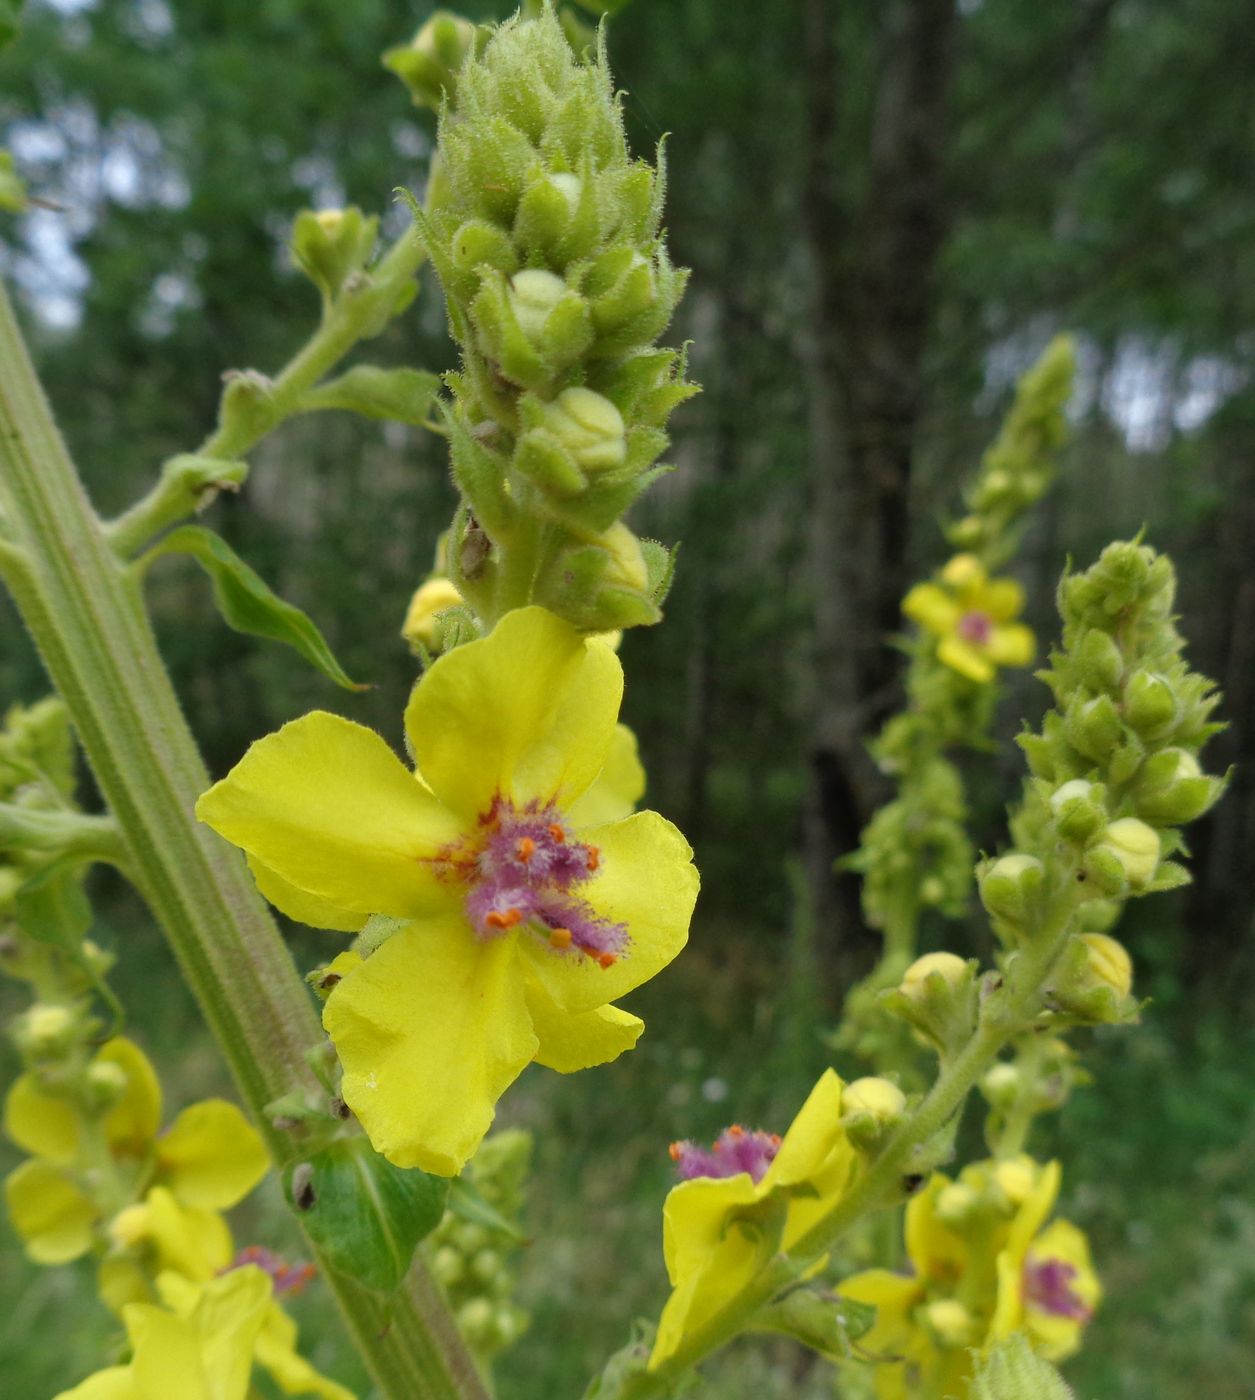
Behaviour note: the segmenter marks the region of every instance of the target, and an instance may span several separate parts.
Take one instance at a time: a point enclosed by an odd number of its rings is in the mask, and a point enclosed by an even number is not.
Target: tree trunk
[[[898,667],[885,635],[897,629],[905,579],[910,469],[924,393],[924,350],[934,307],[934,269],[946,230],[941,181],[957,20],[955,0],[887,0],[876,11],[877,74],[872,101],[867,176],[857,209],[848,207],[837,168],[840,69],[845,66],[836,37],[836,6],[829,0],[807,0],[805,18],[810,167],[805,215],[816,286],[809,352],[817,693],[807,834],[809,884],[821,938],[832,953],[838,926],[859,927],[854,882],[836,880],[832,862],[856,846],[859,834],[884,792],[864,743],[895,702]]]

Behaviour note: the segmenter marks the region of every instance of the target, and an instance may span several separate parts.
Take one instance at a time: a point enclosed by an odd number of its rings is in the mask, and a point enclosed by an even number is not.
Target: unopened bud
[[[562,391],[552,403],[546,406],[543,417],[544,426],[566,450],[584,473],[595,474],[623,465],[626,455],[625,425],[620,412],[610,400],[590,389],[573,387]]]
[[[847,1085],[842,1093],[841,1104],[843,1114],[866,1114],[883,1124],[890,1123],[900,1117],[906,1107],[906,1100],[902,1090],[888,1080],[880,1077],[863,1077]]]
[[[114,1062],[96,1059],[88,1068],[86,1075],[86,1086],[92,1106],[99,1111],[104,1111],[116,1104],[124,1095],[128,1086],[127,1076],[122,1066]]]
[[[968,977],[968,964],[957,955],[946,952],[938,952],[924,955],[911,964],[904,973],[900,987],[902,993],[913,1000],[920,1000],[925,994],[929,979],[935,975],[950,987],[957,987]]]
[[[987,1100],[992,1106],[1004,1109],[1010,1106],[1019,1095],[1022,1085],[1022,1077],[1019,1070],[1011,1063],[1004,1062],[992,1066],[982,1078],[981,1085],[982,1092]]]
[[[1153,878],[1159,863],[1161,846],[1158,834],[1144,822],[1136,818],[1121,818],[1107,826],[1094,854],[1111,857],[1117,862],[1130,889],[1136,892],[1144,888]]]
[[[150,1235],[151,1212],[147,1204],[137,1203],[123,1208],[111,1221],[108,1228],[108,1233],[113,1246],[121,1250],[132,1249],[144,1242]]]
[[[612,587],[625,588],[643,592],[647,589],[649,581],[648,570],[639,540],[625,524],[618,522],[600,536],[599,545],[610,553],[611,559],[602,581]]]
[[[298,262],[327,298],[333,298],[353,272],[363,269],[375,245],[379,222],[377,217],[367,217],[356,207],[315,212],[307,210],[299,213],[293,225],[292,250]]]
[[[432,1273],[440,1284],[447,1288],[459,1282],[465,1275],[465,1262],[461,1253],[452,1247],[445,1245],[436,1250],[431,1260]]]
[[[1131,959],[1126,949],[1118,940],[1102,933],[1087,933],[1079,936],[1088,951],[1087,971],[1095,981],[1109,987],[1121,1001],[1131,994],[1133,971]]]
[[[929,1328],[942,1346],[949,1348],[956,1348],[968,1345],[972,1341],[973,1319],[967,1309],[956,1299],[941,1299],[927,1305],[924,1310],[925,1319]]]
[[[382,56],[384,65],[399,76],[409,89],[415,105],[427,107],[438,112],[447,100],[451,105],[456,99],[458,74],[467,55],[479,40],[477,26],[469,20],[445,10],[436,10],[421,27],[409,45],[391,49]]]
[[[1224,780],[1204,775],[1194,755],[1181,748],[1169,748],[1151,756],[1146,762],[1135,790],[1137,811],[1142,817],[1162,825],[1180,825],[1194,820],[1218,800],[1224,788]]]
[[[1111,698],[1106,694],[1084,701],[1071,708],[1065,720],[1065,737],[1085,757],[1101,763],[1108,758],[1120,740],[1123,733],[1118,713]]]
[[[520,329],[534,345],[542,339],[548,316],[567,294],[568,289],[563,279],[550,272],[539,269],[529,269],[518,273],[511,279],[509,301]]]
[[[1027,917],[1043,880],[1044,868],[1040,860],[1023,853],[1010,853],[993,862],[980,879],[979,890],[982,902],[991,915],[1013,926],[1023,923]]]
[[[447,609],[461,605],[464,600],[449,578],[437,577],[426,581],[412,597],[402,629],[401,635],[416,651],[420,645],[430,651],[437,651],[440,641],[439,614]]]
[[[473,1298],[459,1308],[456,1316],[459,1329],[472,1347],[488,1345],[492,1340],[495,1330],[495,1310],[492,1303],[484,1298]]]
[[[76,1018],[68,1008],[56,1005],[37,1003],[15,1022],[14,1037],[24,1052],[36,1058],[54,1057],[68,1049],[74,1038]]]
[[[1125,665],[1123,655],[1113,637],[1098,629],[1090,629],[1083,637],[1078,648],[1079,673],[1091,690],[1115,693],[1118,689]]]
[[[961,1226],[967,1222],[978,1207],[979,1202],[976,1192],[967,1184],[960,1182],[952,1182],[943,1188],[937,1195],[934,1202],[934,1210],[937,1216],[943,1223],[953,1227]]]
[[[1061,838],[1085,846],[1106,824],[1108,815],[1101,791],[1096,785],[1080,779],[1063,783],[1050,797],[1050,806],[1056,817],[1056,827]]]
[[[1163,676],[1140,669],[1131,677],[1125,690],[1124,701],[1125,718],[1132,729],[1144,740],[1160,739],[1173,729],[1179,713],[1179,706],[1171,685]]]
[[[1019,1207],[1031,1194],[1037,1178],[1037,1170],[1031,1159],[1021,1157],[1000,1162],[993,1168],[992,1179],[1012,1207]]]

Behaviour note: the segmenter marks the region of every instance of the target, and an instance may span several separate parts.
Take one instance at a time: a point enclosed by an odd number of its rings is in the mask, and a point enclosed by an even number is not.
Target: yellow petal
[[[154,1244],[162,1270],[172,1270],[192,1281],[207,1281],[229,1265],[235,1253],[229,1229],[220,1215],[213,1211],[180,1204],[166,1187],[151,1188],[141,1208],[144,1237]]]
[[[844,1141],[845,1136],[840,1124],[843,1083],[834,1070],[828,1068],[817,1082],[783,1138],[778,1152],[765,1174],[762,1185],[766,1189],[803,1183],[813,1178],[838,1142]]]
[[[351,932],[359,932],[367,916],[357,911],[345,910],[298,888],[267,867],[253,855],[249,854],[247,860],[259,892],[272,904],[291,919],[314,928]]]
[[[985,587],[987,576],[985,568],[974,554],[962,553],[951,558],[942,570],[940,576],[945,585],[965,597],[975,596]]]
[[[1021,667],[1030,665],[1034,659],[1036,648],[1035,636],[1030,628],[1022,624],[1006,624],[995,626],[985,649],[988,656],[996,665],[1006,667]]]
[[[147,1275],[138,1260],[128,1255],[110,1255],[101,1260],[97,1275],[97,1293],[106,1306],[116,1315],[120,1317],[125,1306],[131,1303],[152,1301],[152,1294]]]
[[[600,1007],[592,1011],[579,1013],[567,1012],[558,1007],[535,979],[528,977],[525,984],[527,1006],[539,1044],[535,1057],[538,1063],[563,1073],[570,1073],[612,1061],[625,1051],[633,1048],[644,1028],[643,1020],[612,1006]]]
[[[98,1062],[113,1064],[121,1068],[126,1078],[127,1089],[104,1120],[105,1135],[114,1154],[143,1158],[149,1151],[160,1127],[163,1108],[161,1086],[154,1067],[139,1046],[125,1037],[114,1037],[102,1047],[96,1058]]]
[[[617,1000],[664,968],[684,948],[699,882],[689,845],[677,828],[655,812],[646,811],[610,825],[578,832],[579,839],[600,849],[599,873],[578,891],[600,917],[626,925],[629,941],[625,953],[609,969],[576,952],[558,953],[536,939],[524,937],[520,943],[530,971],[557,1004],[570,1011],[588,1011]]]
[[[1094,1271],[1087,1236],[1071,1222],[1061,1219],[1053,1222],[1032,1242],[1027,1262],[1055,1259],[1070,1265],[1074,1271],[1068,1283],[1069,1290],[1092,1314],[1102,1302],[1103,1290]],[[1085,1323],[1080,1319],[1056,1315],[1026,1302],[1024,1324],[1033,1339],[1035,1350],[1052,1362],[1062,1361],[1079,1350]]]
[[[936,1199],[951,1182],[944,1174],[935,1173],[919,1192],[909,1202],[906,1213],[905,1233],[907,1252],[918,1275],[926,1281],[952,1281],[962,1273],[968,1261],[970,1250],[963,1238],[939,1219],[936,1212]]]
[[[923,1284],[917,1277],[899,1274],[883,1268],[875,1268],[854,1275],[842,1281],[836,1289],[840,1295],[876,1308],[876,1316],[872,1328],[861,1338],[861,1346],[868,1353],[894,1354],[904,1352],[912,1338],[913,1326],[909,1317],[923,1295]]]
[[[157,1144],[157,1167],[160,1179],[182,1204],[212,1210],[226,1210],[245,1197],[264,1177],[269,1168],[269,1158],[260,1136],[234,1104],[216,1099],[195,1104],[182,1111]]]
[[[529,607],[507,614],[488,637],[462,646],[436,661],[416,686],[406,713],[406,724],[422,776],[441,800],[468,822],[487,811],[498,792],[520,803],[536,798],[570,805],[589,788],[605,764],[622,696],[622,669],[617,657],[603,642],[581,637],[568,624],[539,607]]]
[[[751,1235],[735,1223],[735,1213],[756,1202],[759,1194],[748,1174],[742,1173],[726,1179],[701,1178],[681,1183],[670,1191],[664,1206],[664,1257],[674,1290],[662,1313],[649,1367],[656,1367],[677,1349],[686,1335],[732,1300],[752,1278],[759,1262],[760,1248]]]
[[[45,1093],[34,1075],[28,1073],[17,1077],[6,1096],[4,1108],[4,1132],[15,1144],[26,1152],[56,1165],[67,1166],[74,1162],[79,1148],[79,1119],[77,1111],[68,1100]]]
[[[272,1302],[265,1314],[264,1322],[255,1344],[256,1360],[271,1376],[285,1394],[318,1396],[323,1400],[356,1400],[352,1392],[318,1372],[297,1350],[297,1330],[295,1324],[277,1303]]]
[[[985,654],[986,650],[955,636],[947,636],[939,644],[937,654],[939,660],[960,674],[975,682],[986,683],[992,680],[996,673],[994,666]]]
[[[130,1366],[119,1366],[98,1372],[70,1390],[59,1393],[53,1400],[140,1400],[134,1381],[133,1371]]]
[[[461,835],[457,820],[422,788],[380,737],[371,730],[333,715],[316,711],[253,744],[229,775],[201,797],[196,809],[198,817],[295,887],[343,910],[410,917],[447,906],[450,894],[428,863],[438,851]]]
[[[1007,622],[1018,616],[1023,610],[1025,600],[1024,591],[1018,582],[1009,578],[1000,578],[989,581],[981,592],[977,606],[995,622]]]
[[[460,916],[417,922],[395,934],[335,986],[324,1007],[324,1025],[335,1044],[344,1071],[342,1094],[361,1122],[374,1147],[397,1166],[455,1175],[476,1149],[491,1124],[497,1100],[535,1054],[538,1045],[524,999],[522,975],[515,952],[516,934],[481,943]]]
[[[953,631],[961,615],[961,608],[945,590],[933,583],[923,583],[915,586],[907,594],[902,605],[903,614],[938,636],[944,636]]]
[[[585,794],[567,808],[566,814],[570,822],[577,827],[600,825],[621,820],[633,812],[645,791],[646,776],[639,757],[636,737],[626,725],[618,724],[615,729],[605,764],[599,776]]]
[[[49,1265],[65,1263],[81,1256],[90,1249],[97,1216],[96,1208],[84,1193],[58,1169],[38,1158],[22,1163],[5,1181],[5,1199],[11,1224],[24,1243],[28,1257],[37,1263]]]

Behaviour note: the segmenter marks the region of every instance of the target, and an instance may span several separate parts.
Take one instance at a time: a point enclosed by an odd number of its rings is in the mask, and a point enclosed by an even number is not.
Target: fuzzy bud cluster
[[[1009,557],[1017,544],[1015,528],[1023,515],[1044,496],[1054,477],[1054,456],[1068,435],[1064,408],[1071,394],[1075,372],[1075,348],[1069,337],[1059,335],[1051,342],[1033,367],[1019,380],[1013,406],[999,434],[983,458],[980,471],[965,494],[966,514],[946,531],[954,547],[977,555],[991,569]]]
[[[516,1281],[513,1260],[520,1239],[517,1228],[523,1205],[532,1147],[531,1135],[519,1130],[507,1130],[486,1138],[466,1173],[475,1196],[471,1203],[455,1201],[423,1246],[431,1271],[444,1290],[466,1342],[482,1362],[515,1342],[526,1330],[531,1319],[512,1299]]]
[[[670,411],[696,390],[684,381],[682,355],[655,347],[683,291],[686,275],[671,265],[661,233],[663,170],[630,157],[604,50],[585,62],[575,56],[552,9],[535,18],[505,23],[457,76],[457,108],[445,106],[439,132],[440,174],[418,226],[445,291],[451,327],[462,353],[462,371],[449,377],[454,399],[450,415],[454,475],[466,501],[449,552],[453,582],[472,604],[488,597],[504,554],[529,520],[543,520],[551,540],[537,566],[532,597],[587,631],[655,622],[670,568],[667,551],[613,530],[630,504],[657,474]],[[469,532],[482,531],[489,547],[466,552]]]

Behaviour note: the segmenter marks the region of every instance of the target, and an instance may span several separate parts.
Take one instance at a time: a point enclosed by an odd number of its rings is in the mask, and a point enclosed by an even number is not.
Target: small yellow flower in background
[[[204,1400],[246,1400],[254,1359],[267,1369],[286,1394],[319,1396],[323,1400],[353,1400],[352,1392],[314,1371],[294,1351],[295,1327],[275,1306],[273,1280],[263,1268],[247,1263],[198,1286],[175,1274],[161,1274],[157,1283],[164,1306],[130,1303],[122,1312],[133,1354],[129,1365],[106,1368],[55,1400]]]
[[[903,602],[903,613],[940,639],[936,655],[944,664],[975,682],[986,683],[993,680],[998,667],[1020,667],[1030,665],[1035,653],[1035,636],[1026,625],[1014,621],[1024,609],[1024,594],[1019,584],[1010,578],[990,579],[975,556],[963,553],[950,560],[941,573],[941,584],[921,583],[912,588]]]
[[[412,597],[402,629],[402,637],[416,651],[420,645],[430,651],[436,651],[439,643],[438,616],[445,610],[462,605],[464,600],[456,587],[447,577],[434,576],[421,585]]]
[[[236,1106],[222,1100],[208,1100],[183,1109],[164,1133],[159,1132],[163,1108],[160,1086],[149,1060],[134,1042],[118,1037],[101,1047],[88,1073],[94,1080],[116,1079],[116,1100],[101,1124],[108,1151],[125,1184],[138,1195],[151,1186],[166,1187],[182,1207],[209,1212],[227,1209],[248,1194],[266,1174],[270,1163],[263,1142]],[[101,1213],[79,1172],[82,1126],[82,1112],[67,1099],[50,1093],[30,1072],[17,1078],[4,1101],[5,1134],[32,1156],[5,1179],[5,1195],[10,1217],[32,1260],[46,1264],[69,1262],[90,1250]]]
[[[623,672],[614,651],[538,607],[509,613],[485,639],[463,645],[435,662],[415,688],[404,719],[419,771],[410,772],[376,733],[333,715],[314,712],[255,744],[231,773],[200,799],[197,815],[247,852],[262,892],[288,915],[324,928],[357,929],[374,913],[406,922],[366,958],[345,953],[332,965],[340,977],[323,1010],[344,1071],[342,1092],[376,1148],[395,1164],[449,1175],[460,1171],[490,1127],[498,1098],[531,1060],[565,1073],[607,1062],[635,1044],[644,1023],[610,1004],[669,964],[684,945],[699,883],[688,844],[673,825],[652,811],[626,816],[638,791],[639,764],[616,726]]]
[[[664,1255],[673,1291],[663,1311],[649,1365],[655,1369],[678,1349],[685,1336],[714,1316],[747,1286],[765,1261],[760,1229],[753,1216],[774,1199],[779,1199],[785,1212],[778,1246],[773,1234],[768,1253],[788,1249],[837,1204],[847,1190],[859,1158],[842,1129],[842,1081],[829,1069],[819,1080],[784,1137],[732,1127],[724,1132],[709,1152],[686,1142],[674,1144],[671,1153],[684,1180],[669,1193],[664,1209]]]
[[[1062,1219],[1042,1229],[1057,1197],[1061,1174],[1057,1161],[1043,1166],[1024,1156],[1001,1161],[976,1163],[963,1170],[957,1183],[936,1173],[906,1208],[906,1245],[912,1271],[902,1274],[881,1268],[854,1275],[838,1285],[840,1294],[878,1308],[874,1326],[859,1340],[862,1352],[884,1358],[874,1371],[877,1400],[903,1400],[921,1393],[964,1400],[980,1350],[1022,1329],[1037,1352],[1055,1362],[1078,1349],[1081,1333],[1102,1296],[1083,1233]]]

